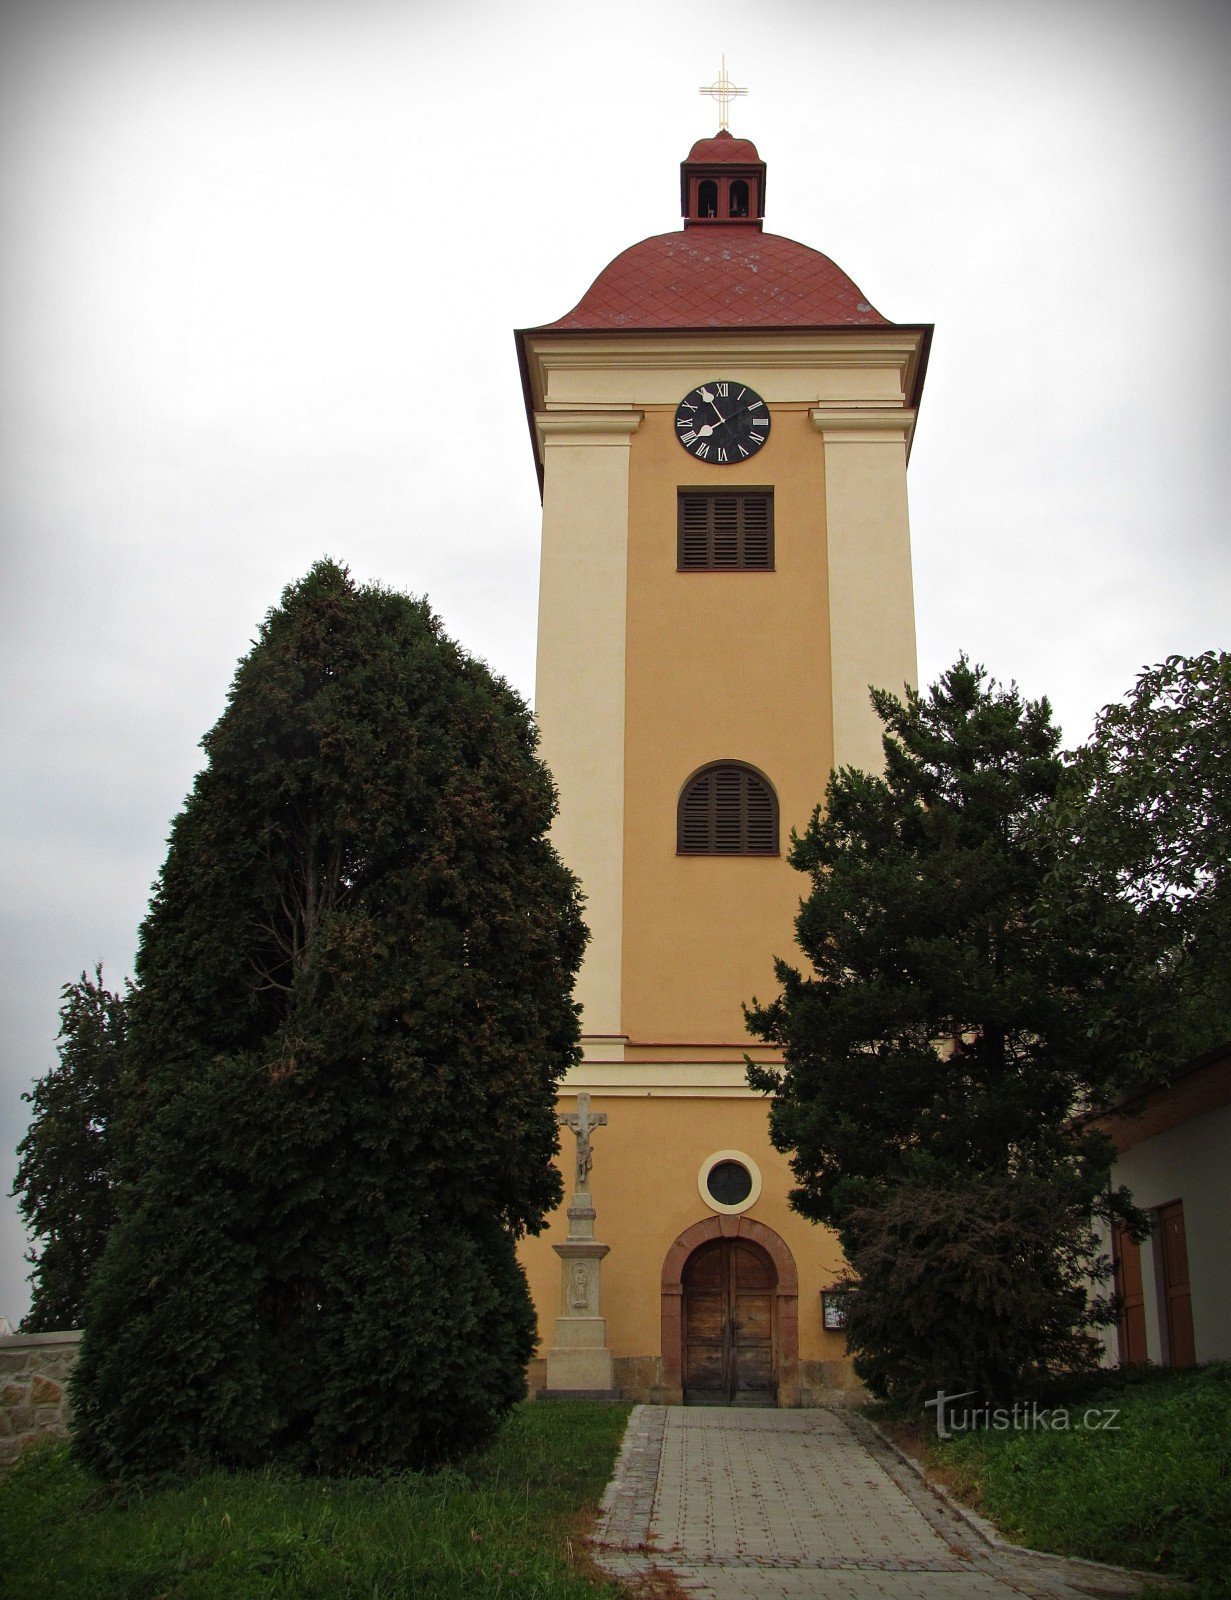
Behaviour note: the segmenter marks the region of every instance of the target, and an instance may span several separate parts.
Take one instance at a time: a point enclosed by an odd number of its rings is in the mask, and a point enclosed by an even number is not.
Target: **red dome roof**
[[[695,227],[645,239],[616,257],[600,274],[575,308],[548,328],[579,330],[733,327],[822,327],[891,324],[874,309],[851,279],[826,256],[796,241],[740,226]],[[732,160],[728,144],[722,159]]]
[[[747,139],[737,139],[727,130],[721,130],[716,136],[699,140],[692,147],[687,158],[687,163],[759,164],[761,159],[754,144]]]

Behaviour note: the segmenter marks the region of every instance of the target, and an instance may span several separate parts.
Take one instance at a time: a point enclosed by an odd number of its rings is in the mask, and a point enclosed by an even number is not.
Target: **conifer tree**
[[[792,846],[791,861],[812,881],[795,926],[807,968],[777,962],[780,996],[747,1009],[750,1029],[784,1051],[782,1068],[749,1066],[751,1084],[771,1095],[770,1137],[790,1158],[796,1183],[791,1202],[806,1216],[836,1226],[851,1264],[863,1268],[849,1328],[864,1371],[884,1392],[920,1392],[935,1380],[1009,1387],[1022,1373],[1006,1369],[1032,1345],[1041,1362],[1081,1359],[1081,1327],[1107,1315],[1078,1292],[1083,1271],[1100,1267],[1088,1225],[1095,1212],[1124,1214],[1140,1225],[1125,1194],[1108,1195],[1110,1144],[1072,1119],[1085,1106],[1106,1103],[1123,1069],[1114,1047],[1088,1029],[1090,998],[1113,987],[1129,946],[1125,923],[1101,917],[1097,942],[1077,918],[1048,920],[1043,913],[1058,849],[1050,812],[1065,771],[1047,701],[1028,702],[962,658],[926,694],[871,695],[886,730],[884,777],[845,768],[832,776],[824,804]],[[992,1297],[944,1292],[942,1269],[969,1280],[990,1266],[978,1253],[994,1235],[993,1254],[1003,1257],[1015,1225],[1022,1263],[1039,1255],[1024,1235],[1043,1210],[1054,1216],[1052,1291],[1027,1265]],[[931,1323],[907,1330],[899,1278],[891,1279],[892,1239],[917,1228],[924,1213],[933,1245]],[[999,1233],[984,1224],[993,1212],[1004,1224]],[[946,1349],[965,1370],[948,1370]]]
[[[75,1389],[78,1452],[112,1477],[279,1460],[303,1470],[370,1470],[429,1463],[482,1442],[521,1393],[534,1338],[534,1314],[514,1246],[560,1199],[553,1103],[557,1081],[577,1056],[578,1022],[570,991],[585,939],[575,883],[546,838],[555,798],[526,708],[509,687],[447,639],[425,603],[355,582],[325,561],[285,593],[238,670],[225,713],[203,742],[208,761],[179,817],[141,936],[125,1057],[120,1216],[91,1288]]]
[[[87,1284],[114,1220],[112,1133],[124,1032],[123,998],[105,989],[101,965],[63,988],[57,1063],[23,1099],[32,1106],[31,1126],[17,1148],[19,1163],[13,1188],[21,1215],[39,1243],[30,1254],[32,1301],[21,1328],[28,1333],[79,1328]]]

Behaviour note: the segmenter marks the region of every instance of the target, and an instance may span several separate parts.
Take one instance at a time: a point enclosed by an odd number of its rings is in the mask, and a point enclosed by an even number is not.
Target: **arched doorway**
[[[727,1352],[735,1345],[741,1366],[751,1370],[758,1359],[753,1353],[755,1327],[764,1314],[755,1304],[758,1275],[768,1277],[771,1384],[774,1397],[752,1402],[794,1408],[798,1400],[798,1276],[791,1251],[778,1232],[744,1214],[711,1216],[683,1231],[666,1253],[661,1275],[661,1345],[662,1377],[658,1397],[661,1403],[680,1403],[684,1400],[686,1277],[690,1295],[723,1293],[729,1303],[733,1292],[743,1331],[727,1337]],[[701,1256],[702,1248],[711,1244],[737,1241],[757,1247],[760,1255]],[[737,1376],[735,1403],[748,1404]],[[711,1298],[708,1314],[713,1321],[715,1303]],[[727,1359],[720,1342],[718,1360]],[[707,1313],[698,1300],[702,1322]],[[741,1354],[745,1345],[750,1348],[746,1358]]]
[[[682,1276],[683,1322],[682,1383],[684,1404],[774,1406],[777,1402],[777,1370],[774,1309],[776,1277],[771,1257],[756,1243],[738,1238],[720,1238],[700,1245],[688,1258]]]

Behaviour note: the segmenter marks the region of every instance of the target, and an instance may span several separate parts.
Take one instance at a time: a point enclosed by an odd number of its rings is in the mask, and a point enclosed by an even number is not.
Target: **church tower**
[[[835,765],[881,768],[880,726],[868,702],[869,684],[900,691],[917,670],[905,476],[932,328],[888,322],[838,266],[814,249],[764,231],[766,168],[753,144],[726,131],[697,142],[681,165],[682,229],[640,241],[610,263],[567,316],[516,335],[543,505],[536,705],[544,756],[561,793],[555,844],[583,884],[591,940],[575,993],[582,1007],[584,1060],[562,1088],[561,1112],[573,1112],[580,1091],[609,1119],[594,1138],[591,1186],[600,1235],[611,1247],[603,1267],[602,1304],[618,1385],[628,1398],[796,1405],[846,1377],[843,1335],[824,1326],[822,1295],[843,1265],[835,1237],[789,1211],[789,1165],[768,1143],[766,1105],[745,1084],[744,1056],[775,1059],[746,1035],[741,1003],[775,994],[774,957],[794,958],[793,921],[804,884],[785,860],[791,829],[805,827]],[[559,1311],[559,1219],[523,1253],[544,1332]]]

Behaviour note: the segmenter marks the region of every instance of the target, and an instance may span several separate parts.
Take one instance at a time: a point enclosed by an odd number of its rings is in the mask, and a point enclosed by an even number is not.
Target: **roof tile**
[[[756,147],[750,140],[734,138],[728,130],[720,130],[716,136],[699,140],[694,143],[686,159],[688,163],[711,163],[727,165],[732,163],[759,164],[760,158]]]
[[[580,330],[730,327],[890,325],[842,270],[825,255],[795,241],[742,226],[718,226],[677,231],[645,239],[616,257],[600,274],[575,308],[548,327],[561,330]]]

